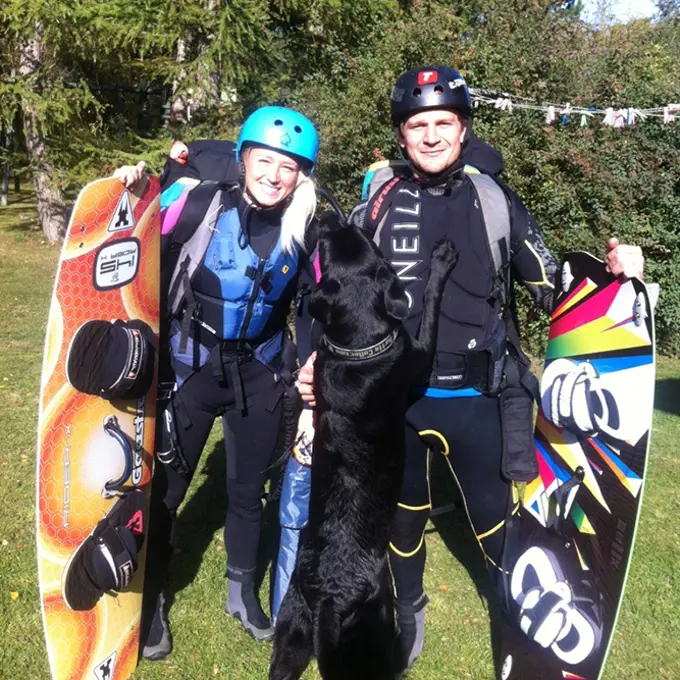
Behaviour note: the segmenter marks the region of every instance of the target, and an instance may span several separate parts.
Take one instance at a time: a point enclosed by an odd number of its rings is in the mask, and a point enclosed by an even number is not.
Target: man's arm
[[[536,220],[516,194],[506,189],[509,198],[511,219],[511,257],[513,277],[522,283],[528,290],[537,304],[549,314],[552,310],[556,276],[559,269],[559,264],[546,245]]]
[[[555,286],[559,265],[545,243],[535,218],[528,210],[514,192],[504,187],[509,199],[512,225],[511,230],[512,271],[515,278],[523,283],[539,306],[549,313],[552,311]],[[644,258],[640,247],[618,243],[618,239],[612,237],[607,240],[604,262],[607,270],[616,276],[643,278]]]

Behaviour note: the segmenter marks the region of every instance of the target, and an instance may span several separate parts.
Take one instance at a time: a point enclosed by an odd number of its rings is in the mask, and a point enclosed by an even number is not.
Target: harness
[[[239,246],[240,223],[237,208],[241,193],[239,167],[235,159],[235,145],[231,142],[200,141],[188,144],[190,152],[186,166],[168,158],[162,177],[161,212],[162,247],[161,252],[161,282],[163,321],[162,335],[171,348],[172,365],[165,366],[161,389],[167,399],[190,374],[211,360],[216,379],[223,380],[229,375],[234,386],[237,409],[246,409],[239,365],[255,357],[286,381],[292,372],[281,361],[288,339],[281,332],[261,343],[260,336],[275,300],[297,268],[297,254],[290,256],[283,253],[278,240],[268,258],[259,258],[248,243],[244,249]],[[212,298],[195,289],[194,279],[204,265],[219,278],[220,295]],[[203,319],[206,314],[222,321],[221,325]],[[182,412],[176,412],[175,419],[182,420]]]
[[[487,330],[492,335],[484,339],[482,348],[471,345],[466,353],[445,355],[446,366],[438,365],[430,378],[429,386],[417,391],[427,397],[445,398],[486,395],[499,398],[503,433],[502,473],[508,480],[529,481],[537,477],[538,471],[532,443],[533,421],[533,401],[539,399],[538,382],[531,372],[529,361],[522,351],[513,310],[511,267],[511,217],[508,197],[496,181],[472,166],[466,165],[463,170],[474,190],[484,225],[488,255],[493,265],[493,278],[491,298],[497,307],[501,324]],[[393,262],[402,281],[414,280],[411,269],[417,265],[418,241],[418,219],[420,214],[419,189],[413,186],[409,168],[404,161],[382,161],[371,166],[364,180],[363,197],[367,201],[363,226],[372,234],[378,232],[391,209],[400,217],[390,234],[397,243],[399,252],[405,254],[402,262]],[[405,200],[412,196],[411,205]]]
[[[511,224],[509,207],[506,195],[497,183],[488,175],[483,174],[476,168],[470,165],[465,165],[464,172],[471,181],[481,206],[489,249],[495,272],[494,293],[498,298],[503,309],[507,306],[511,297],[511,289],[512,283],[510,274],[511,254]],[[362,199],[369,201],[367,208],[367,217],[372,227],[377,227],[386,215],[394,200],[400,183],[408,178],[409,170],[405,161],[381,161],[371,165],[365,177],[362,189]]]

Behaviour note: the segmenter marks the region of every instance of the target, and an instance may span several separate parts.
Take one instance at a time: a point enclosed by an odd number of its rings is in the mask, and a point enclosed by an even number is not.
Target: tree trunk
[[[8,194],[10,174],[10,165],[8,160],[4,164],[3,172],[2,187],[2,191],[0,199],[0,203],[3,207],[7,205],[8,199]]]
[[[221,88],[221,77],[215,63],[206,58],[208,47],[215,37],[212,33],[208,33],[198,50],[198,67],[195,76],[195,85],[192,100],[195,109],[208,108],[219,105]],[[217,7],[216,0],[204,0],[205,12],[215,15]]]
[[[2,188],[0,194],[0,205],[3,207],[7,206],[8,199],[9,177],[10,172],[9,159],[3,163],[2,178]],[[0,135],[0,144],[4,147],[8,149],[10,145],[9,143],[9,135],[3,129]]]
[[[185,99],[185,95],[175,96],[171,106],[170,119],[173,123],[183,124],[188,122],[188,112]],[[186,45],[185,40],[180,38],[177,44],[177,55],[176,60],[178,64],[184,63],[186,52]],[[173,96],[175,93],[179,84],[176,79],[173,83]],[[183,77],[184,75],[182,72],[180,72]]]
[[[54,170],[48,160],[44,136],[36,107],[31,101],[24,97],[22,101],[23,115],[23,123],[27,154],[32,169],[40,224],[47,240],[52,243],[59,241],[66,232],[67,223],[64,197],[57,183],[53,180]],[[21,46],[19,75],[29,78],[37,72],[41,65],[42,49],[42,30],[38,24],[33,39],[27,41]]]

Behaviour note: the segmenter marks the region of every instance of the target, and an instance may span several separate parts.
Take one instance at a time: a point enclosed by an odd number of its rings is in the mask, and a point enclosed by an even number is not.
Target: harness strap
[[[508,202],[503,191],[490,176],[478,172],[466,171],[467,176],[472,183],[479,199],[487,233],[487,238],[497,278],[498,278],[500,299],[504,308],[509,298],[510,278],[507,274],[510,264],[510,227],[511,223]]]
[[[237,409],[243,413],[246,409],[244,390],[243,382],[240,371],[238,361],[234,361],[230,363],[230,370],[232,381],[232,390],[233,388]]]
[[[188,267],[190,258],[186,257],[180,265],[177,276],[174,281],[169,294],[169,299],[174,299],[181,285],[184,285],[184,293],[187,303],[181,323],[181,331],[179,349],[180,353],[185,353],[187,349],[188,340],[191,322],[196,310],[196,301],[191,288],[191,284],[188,272]]]
[[[170,316],[176,315],[191,294],[191,281],[204,256],[212,237],[218,219],[224,210],[224,203],[230,192],[220,190],[220,185],[204,182],[191,191],[177,226],[194,214],[194,221],[182,232],[174,231],[171,235],[171,243],[168,250],[172,256],[164,266],[172,269],[167,287],[169,291],[167,299],[167,311]],[[190,200],[193,211],[187,212]]]
[[[246,412],[245,390],[240,370],[240,364],[255,357],[253,350],[249,343],[238,342],[232,343],[228,341],[218,341],[211,350],[211,360],[214,378],[219,382],[229,382],[233,390],[236,406],[239,411]]]

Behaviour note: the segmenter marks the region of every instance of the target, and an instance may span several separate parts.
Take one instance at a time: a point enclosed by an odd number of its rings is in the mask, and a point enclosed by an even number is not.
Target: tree
[[[680,16],[680,0],[656,0],[656,5],[659,11],[659,16],[661,20],[675,19],[676,21]]]
[[[263,0],[122,0],[66,2],[55,0],[5,0],[0,11],[0,130],[17,130],[15,117],[21,122],[38,192],[43,194],[41,215],[44,231],[62,209],[60,191],[68,200],[84,182],[111,171],[113,165],[144,158],[158,169],[172,136],[233,138],[243,117],[258,105],[277,102],[295,106],[311,117],[320,130],[321,150],[317,176],[349,208],[357,202],[365,169],[374,159],[398,156],[389,116],[389,90],[397,75],[407,68],[432,62],[455,64],[471,86],[515,93],[541,103],[647,108],[677,102],[680,89],[678,0],[660,0],[658,20],[592,25],[582,19],[581,3],[570,0]],[[512,114],[482,107],[475,110],[474,130],[502,152],[506,161],[505,178],[535,213],[555,254],[571,248],[586,248],[600,254],[605,237],[615,234],[646,247],[649,277],[664,281],[657,325],[660,346],[675,353],[680,345],[680,299],[666,292],[680,288],[680,124],[665,126],[656,121],[639,121],[634,129],[614,130],[594,122],[585,130],[573,116],[547,127],[540,113],[516,110]],[[545,323],[529,305],[522,307],[523,325],[531,341],[540,339]],[[166,130],[159,115],[148,116],[152,96],[181,109]],[[605,15],[609,0],[599,3]]]

